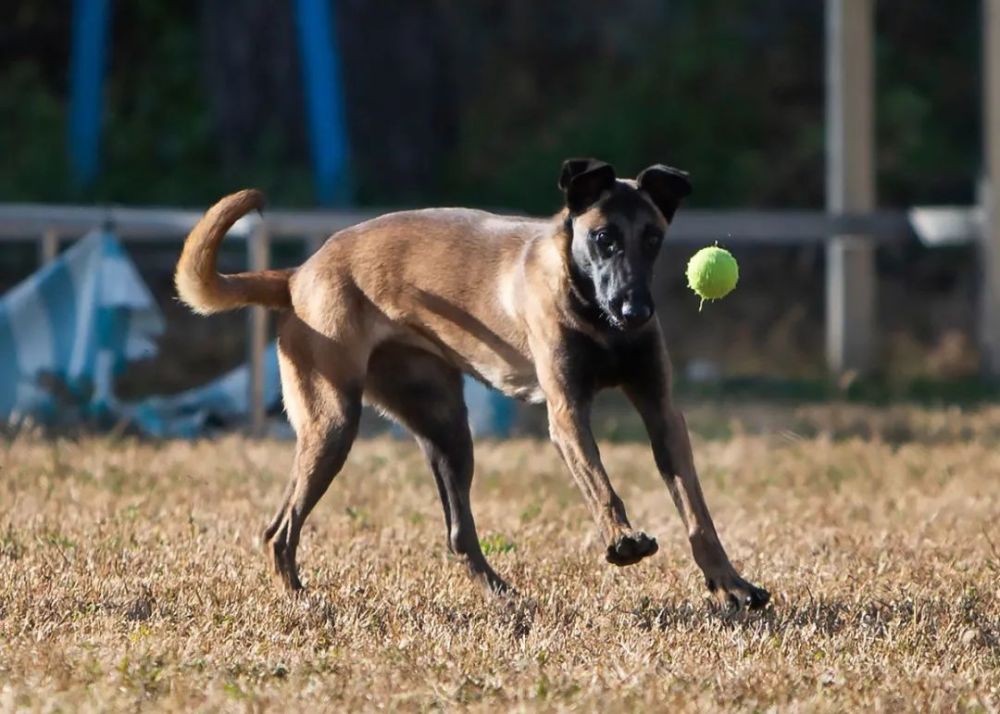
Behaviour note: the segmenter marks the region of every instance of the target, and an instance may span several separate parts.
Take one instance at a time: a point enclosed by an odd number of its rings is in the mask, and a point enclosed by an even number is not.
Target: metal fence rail
[[[777,246],[820,245],[839,235],[865,236],[859,239],[871,245],[902,240],[912,235],[911,218],[923,214],[894,211],[835,215],[820,211],[690,210],[680,212],[667,238],[672,242],[697,243],[719,240],[731,246]],[[57,256],[60,241],[76,239],[95,228],[106,227],[123,240],[138,242],[183,239],[202,215],[202,211],[165,208],[94,207],[26,204],[0,205],[0,242],[36,242],[43,263]],[[261,216],[254,214],[235,223],[229,238],[246,241],[249,270],[263,270],[270,266],[270,244],[306,241],[311,251],[334,232],[380,214],[375,211],[266,210]],[[263,393],[264,366],[262,361],[268,334],[267,312],[261,307],[250,310],[251,430],[261,434],[265,419]],[[827,266],[827,291],[849,292],[848,277],[843,265],[831,261]],[[840,329],[831,332],[831,324],[826,325],[831,341],[857,339]]]
[[[669,234],[669,240],[688,242],[721,239],[734,244],[745,243],[784,245],[825,242],[831,234],[865,234],[878,241],[901,239],[910,233],[910,221],[905,211],[878,211],[870,213],[834,215],[821,211],[795,210],[720,210],[686,209],[678,214]],[[127,240],[154,240],[185,236],[202,215],[203,211],[168,208],[100,207],[28,204],[0,204],[0,239],[32,241],[47,233],[63,238],[74,238],[95,227],[108,225]],[[229,235],[246,238],[256,223],[261,222],[275,239],[325,237],[338,230],[382,214],[388,211],[303,210],[299,211],[266,209],[261,217],[249,216],[237,222]]]

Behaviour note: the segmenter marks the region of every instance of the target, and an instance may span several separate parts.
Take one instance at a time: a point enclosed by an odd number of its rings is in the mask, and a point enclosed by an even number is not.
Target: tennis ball
[[[705,300],[712,300],[719,299],[727,295],[736,287],[739,277],[738,264],[730,252],[716,245],[701,249],[691,257],[688,263],[686,273],[689,286],[702,300],[699,311]]]

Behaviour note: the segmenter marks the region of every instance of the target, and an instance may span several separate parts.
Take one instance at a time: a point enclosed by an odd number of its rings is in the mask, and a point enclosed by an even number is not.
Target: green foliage
[[[497,533],[480,538],[480,546],[484,555],[488,556],[508,553],[516,550],[516,544],[505,536],[501,534]]]
[[[878,3],[877,76],[876,107],[880,201],[889,205],[906,205],[923,202],[964,203],[973,201],[976,174],[980,168],[980,58],[981,2],[941,3],[889,0]]]
[[[208,90],[201,72],[206,57],[199,41],[197,3],[166,3],[159,0],[140,0],[115,5],[104,100],[100,177],[94,186],[83,188],[73,183],[66,156],[66,86],[44,76],[43,69],[53,58],[42,54],[0,65],[0,117],[9,140],[5,142],[5,160],[0,169],[0,201],[40,201],[115,202],[157,204],[204,204],[241,185],[260,185],[278,203],[307,203],[312,191],[308,165],[289,163],[282,133],[273,130],[261,136],[244,165],[228,169],[220,159]],[[52,36],[57,32],[45,24],[46,14],[31,11],[39,2],[28,2],[14,21],[15,32]],[[60,31],[59,41],[69,45],[68,25]],[[68,58],[60,58],[64,77],[68,72]]]
[[[535,6],[521,1],[508,13],[504,32],[493,26],[486,7],[442,3],[431,10],[443,28],[456,15],[468,19],[473,60],[439,70],[465,89],[449,101],[457,102],[455,131],[443,129],[428,180],[412,187],[413,202],[474,204],[543,212],[555,209],[558,198],[553,186],[560,161],[571,155],[599,155],[629,174],[656,160],[690,169],[694,179],[693,205],[820,206],[823,194],[823,16],[821,4],[778,0],[679,0],[666,4],[638,3],[620,17],[604,20],[599,4]],[[29,51],[0,50],[0,129],[4,133],[5,160],[0,167],[0,200],[203,204],[240,185],[264,187],[275,204],[309,204],[313,193],[308,159],[278,120],[263,121],[246,154],[235,163],[222,157],[212,92],[207,79],[202,6],[194,1],[139,0],[114,4],[113,38],[106,89],[101,175],[96,185],[83,189],[73,184],[66,163],[66,83],[69,37],[68,6],[55,13],[42,0],[21,0],[6,29]],[[878,98],[879,186],[883,204],[970,200],[978,159],[978,3],[887,0],[878,4]],[[380,188],[380,168],[355,165],[364,201],[383,206],[398,194]],[[352,127],[372,122],[371,108],[355,103],[348,107]],[[398,117],[398,141],[406,139],[405,112]],[[443,32],[436,41],[461,45],[463,40]]]
[[[747,25],[754,17],[752,2],[677,3],[678,12],[631,41],[633,55],[624,58],[599,49],[574,58],[570,80],[546,85],[547,67],[525,67],[507,83],[510,68],[506,62],[482,84],[488,91],[469,107],[448,186],[456,202],[474,202],[477,192],[487,192],[495,203],[542,211],[553,208],[552,187],[560,161],[567,156],[588,155],[604,156],[630,175],[654,161],[667,162],[692,171],[695,185],[694,204],[735,205],[754,203],[815,203],[819,198],[822,151],[821,62],[818,46],[808,46],[808,37],[821,38],[817,14],[789,6],[790,20],[758,37],[748,37]],[[775,85],[795,92],[779,107],[773,100]],[[789,77],[768,77],[767,68],[794,65]],[[812,175],[803,195],[797,185],[802,174]]]
[[[3,125],[0,130],[6,134],[4,162],[0,165],[0,196],[5,200],[59,200],[67,197],[68,176],[65,151],[65,120],[62,100],[45,87],[39,67],[29,59],[10,64],[0,75],[0,117]]]

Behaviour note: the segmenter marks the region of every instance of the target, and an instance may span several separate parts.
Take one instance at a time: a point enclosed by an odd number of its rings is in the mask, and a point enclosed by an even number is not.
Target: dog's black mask
[[[584,308],[594,311],[615,329],[625,331],[639,328],[651,318],[655,310],[651,289],[652,271],[667,229],[682,199],[691,193],[691,187],[685,172],[659,164],[651,166],[640,173],[635,180],[618,180],[611,165],[592,159],[572,159],[564,162],[559,182],[568,209],[567,228],[571,235],[569,260],[575,291]]]

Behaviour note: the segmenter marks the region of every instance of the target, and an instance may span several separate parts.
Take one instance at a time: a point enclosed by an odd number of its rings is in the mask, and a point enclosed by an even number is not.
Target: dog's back
[[[344,311],[365,315],[364,324],[372,344],[393,341],[419,346],[478,376],[509,394],[532,398],[537,387],[518,310],[519,273],[524,254],[535,239],[544,237],[548,221],[504,216],[472,209],[436,208],[388,214],[341,231],[330,238],[292,277],[289,289],[295,314],[326,334],[331,324],[344,324]]]

